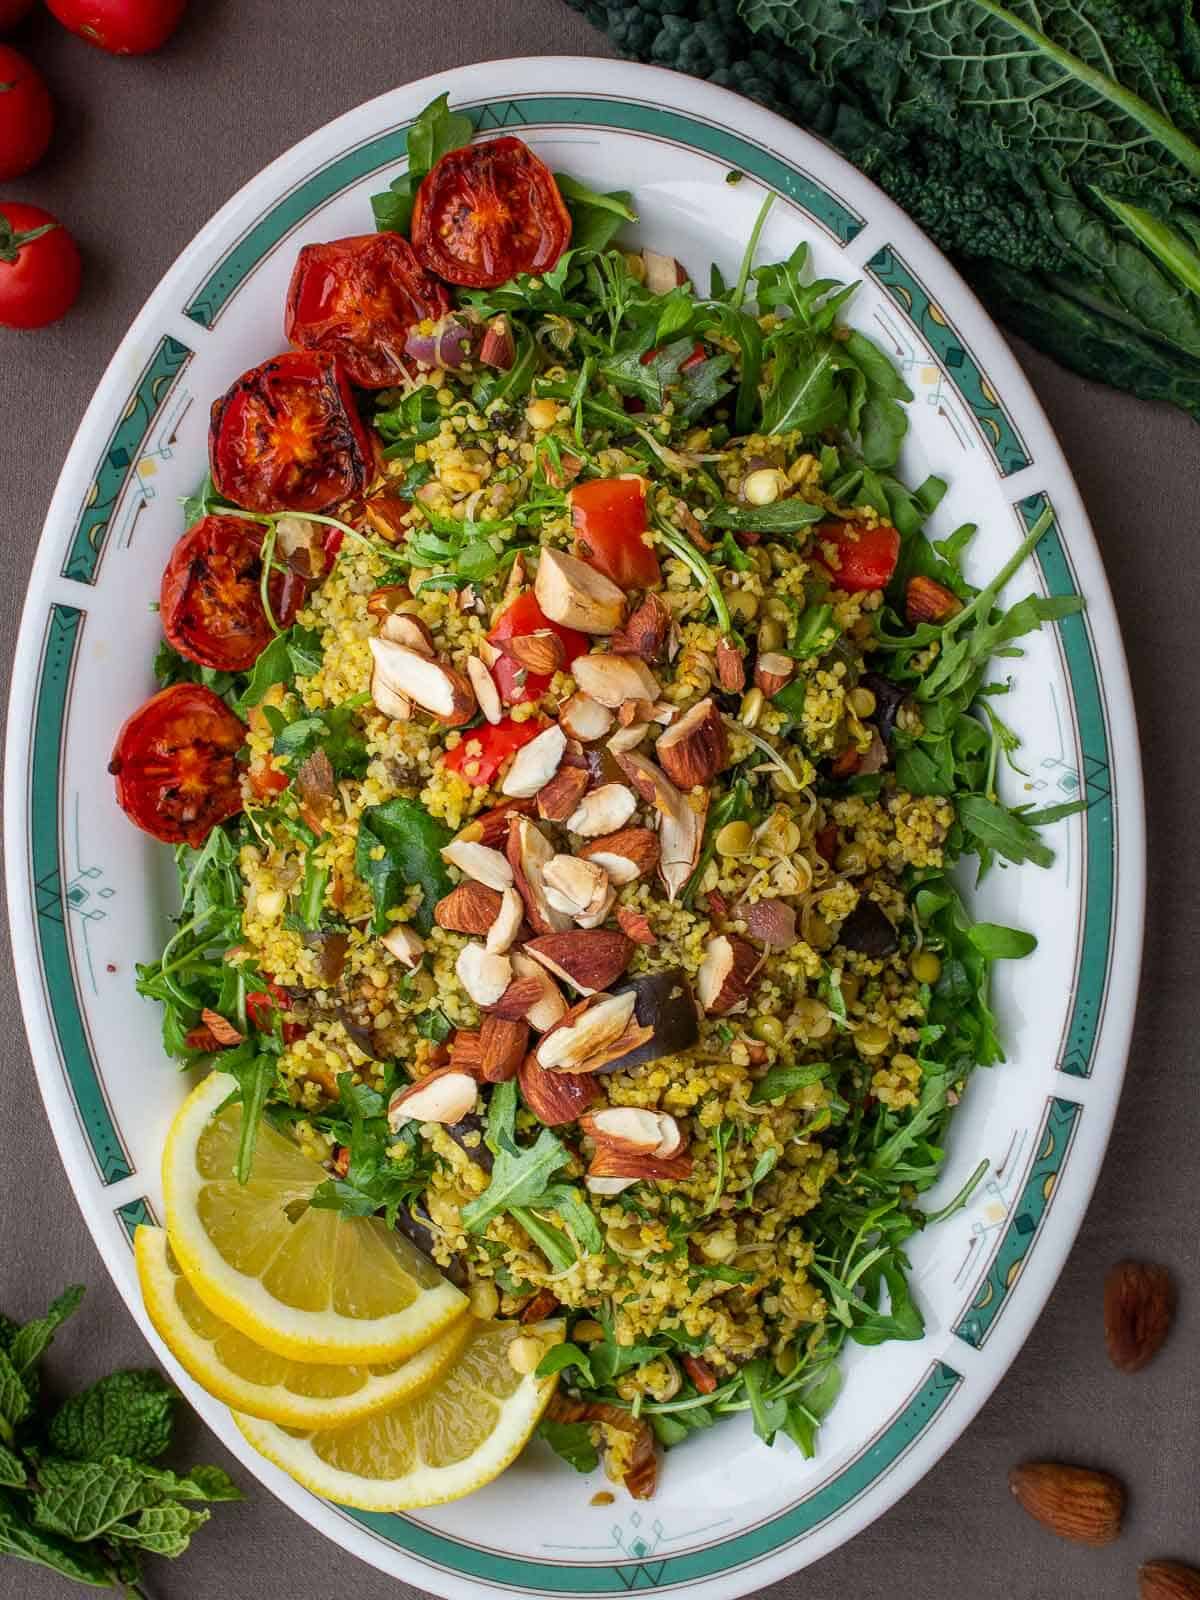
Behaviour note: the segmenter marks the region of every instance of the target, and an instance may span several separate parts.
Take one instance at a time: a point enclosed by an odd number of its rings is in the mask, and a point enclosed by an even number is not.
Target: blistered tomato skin
[[[248,670],[275,636],[261,599],[263,526],[240,518],[215,514],[207,516],[187,531],[176,544],[165,570],[160,593],[160,617],[167,640],[184,657],[208,668],[233,672]],[[281,629],[291,626],[307,592],[304,580],[289,571],[272,571],[268,587],[268,598],[275,623]]]
[[[131,715],[118,734],[108,772],[115,778],[117,802],[136,825],[162,842],[200,847],[214,826],[243,809],[240,754],[248,730],[217,695],[202,685],[176,684],[155,694]]]
[[[897,529],[887,524],[879,524],[872,528],[857,529],[848,524],[823,524],[817,530],[814,541],[813,559],[830,573],[833,586],[844,592],[853,593],[884,589],[891,580],[899,559],[901,540]],[[820,546],[830,544],[836,547],[838,555],[836,567],[824,561]]]
[[[636,475],[593,480],[574,485],[568,496],[576,538],[574,553],[625,590],[658,587],[662,580],[658,557],[643,537],[647,529],[644,480]]]
[[[245,509],[262,513],[323,511],[364,491],[374,474],[374,446],[360,418],[345,370],[334,357],[313,351],[286,352],[242,375],[213,406],[210,429],[210,469],[219,495]]]
[[[421,182],[414,205],[411,233],[416,255],[427,269],[451,284],[475,287],[495,287],[516,274],[549,272],[570,242],[571,219],[551,172],[522,140],[505,135],[446,153]]]
[[[379,388],[401,383],[414,368],[404,349],[410,328],[424,320],[437,321],[451,308],[444,286],[424,270],[408,241],[395,232],[381,232],[303,247],[299,254],[289,288],[285,317],[285,336],[294,344],[338,357],[352,383],[365,388]]]

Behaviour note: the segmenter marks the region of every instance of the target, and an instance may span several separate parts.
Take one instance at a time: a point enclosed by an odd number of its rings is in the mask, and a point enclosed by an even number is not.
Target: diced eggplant
[[[435,1238],[426,1218],[409,1209],[401,1207],[398,1211],[396,1219],[396,1228],[452,1282],[461,1288],[466,1288],[467,1274],[465,1264],[458,1255],[453,1257],[448,1268],[442,1268],[436,1261],[434,1254]]]
[[[602,1071],[624,1070],[693,1048],[699,1041],[699,1011],[683,968],[672,968],[664,971],[634,977],[614,987],[613,993],[635,992],[635,1015],[638,1024],[653,1029],[652,1037],[634,1050],[605,1067]]]
[[[841,926],[837,942],[845,948],[877,960],[885,958],[896,950],[899,942],[897,932],[890,919],[874,901],[863,898]]]
[[[445,1131],[464,1152],[471,1161],[490,1174],[493,1167],[493,1155],[484,1140],[484,1122],[477,1113],[471,1112],[457,1122],[445,1126]],[[464,1142],[467,1134],[479,1134],[478,1143],[469,1146]]]
[[[889,745],[894,731],[899,710],[908,694],[906,690],[878,673],[868,672],[861,676],[858,683],[875,696],[876,704],[874,712],[866,720],[873,723],[885,745]]]

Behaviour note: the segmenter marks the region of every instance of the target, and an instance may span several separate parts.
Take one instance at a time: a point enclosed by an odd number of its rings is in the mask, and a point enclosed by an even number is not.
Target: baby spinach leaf
[[[632,208],[632,196],[628,191],[597,192],[565,174],[555,173],[555,179],[572,219],[571,243],[573,249],[605,250],[625,223],[637,222],[637,214]]]
[[[580,1473],[589,1473],[595,1470],[599,1464],[599,1453],[592,1441],[589,1425],[583,1422],[563,1423],[544,1418],[537,1428],[538,1436],[545,1440],[559,1456]]]
[[[450,831],[413,798],[397,797],[381,805],[363,810],[356,844],[355,871],[371,890],[374,912],[372,931],[383,934],[390,925],[387,914],[401,903],[407,886],[419,884],[424,892],[412,920],[422,934],[431,930],[434,904],[451,891],[452,884],[440,851],[453,837]]]
[[[757,1104],[781,1098],[797,1089],[823,1080],[831,1070],[831,1063],[826,1062],[799,1064],[780,1064],[770,1069],[754,1086],[749,1097],[750,1103]]]
[[[973,923],[968,932],[968,937],[974,946],[990,959],[1020,959],[1032,953],[1038,942],[1035,936],[1027,932],[989,923]]]
[[[443,155],[470,143],[474,133],[474,125],[468,115],[449,111],[448,94],[443,94],[426,106],[412,124],[407,133],[408,170],[392,181],[387,191],[371,196],[371,203],[377,229],[405,233],[409,230],[416,193],[421,181]]]

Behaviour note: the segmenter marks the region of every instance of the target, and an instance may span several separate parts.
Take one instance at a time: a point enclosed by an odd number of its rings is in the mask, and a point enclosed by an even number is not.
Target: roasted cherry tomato
[[[490,643],[496,644],[546,629],[557,635],[563,643],[567,666],[577,657],[588,652],[591,644],[585,635],[552,622],[545,617],[531,589],[518,594],[495,621],[487,636]],[[507,656],[501,656],[491,667],[503,704],[512,705],[539,699],[549,688],[551,675],[531,673]]]
[[[53,105],[47,85],[39,72],[18,51],[0,44],[0,180],[12,179],[28,171],[41,159],[49,144],[54,122]]]
[[[352,383],[369,389],[399,384],[413,367],[404,350],[410,328],[424,319],[437,320],[447,313],[451,304],[443,285],[425,271],[405,238],[395,232],[382,232],[303,247],[298,257],[289,288],[285,317],[285,335],[293,344],[339,357]]]
[[[212,408],[210,431],[210,465],[215,486],[224,499],[257,512],[318,512],[365,489],[374,471],[373,447],[360,418],[344,370],[334,357],[312,352],[287,352],[244,374]]]
[[[46,0],[48,8],[66,28],[107,52],[118,54],[142,54],[158,49],[176,29],[184,13],[187,0]]]
[[[571,219],[551,172],[521,139],[505,136],[447,152],[421,182],[414,205],[411,232],[416,254],[425,267],[450,283],[476,287],[495,287],[518,273],[541,273],[550,270],[567,247],[571,234]]]
[[[284,791],[288,786],[290,781],[288,775],[271,766],[266,760],[257,759],[249,765],[246,775],[251,792],[256,800],[267,802],[274,796]]]
[[[36,206],[6,201],[0,208],[0,326],[29,329],[45,326],[64,316],[78,297],[82,273],[79,250],[67,230],[49,213]]]
[[[889,583],[897,565],[901,543],[899,533],[891,525],[881,524],[869,529],[843,524],[821,524],[815,535],[814,558],[831,573],[833,587],[846,592],[858,592],[882,589]],[[839,556],[836,568],[823,560],[820,550],[821,545],[834,545]]]
[[[634,475],[607,479],[594,479],[574,485],[568,495],[576,537],[575,554],[605,575],[624,590],[655,587],[661,583],[661,568],[653,548],[642,539],[647,529],[644,479]]]
[[[200,846],[215,825],[242,809],[241,770],[238,754],[246,740],[247,729],[218,696],[205,686],[181,683],[158,692],[131,715],[119,732],[109,770],[115,778],[117,802],[135,824],[163,842]]]
[[[160,617],[167,640],[181,655],[205,667],[232,672],[248,670],[271,641],[274,633],[263,607],[261,595],[263,526],[235,517],[215,514],[205,517],[184,534],[174,548],[163,577],[160,599]],[[290,626],[304,599],[306,582],[291,571],[272,571],[267,593],[275,622],[280,629]]]
[[[33,5],[33,0],[0,0],[0,33],[6,32],[13,28],[29,13]]]
[[[486,786],[494,780],[504,761],[541,732],[544,725],[532,717],[519,723],[508,717],[495,724],[485,723],[464,733],[461,742],[442,756],[442,763],[447,769],[460,775],[473,785]]]

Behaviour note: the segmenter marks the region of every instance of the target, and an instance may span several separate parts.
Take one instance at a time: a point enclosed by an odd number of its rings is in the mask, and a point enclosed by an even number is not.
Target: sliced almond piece
[[[422,958],[425,948],[424,942],[414,930],[406,925],[396,924],[381,937],[380,942],[389,953],[403,965],[411,970],[415,968]]]
[[[719,935],[709,941],[697,975],[697,993],[704,1010],[710,1015],[725,1015],[746,1009],[752,987],[752,977],[759,964],[759,956],[752,944],[736,935]]]
[[[457,867],[469,878],[500,892],[514,882],[513,870],[505,856],[498,850],[486,845],[460,839],[455,839],[441,850],[442,859]]]
[[[654,1152],[657,1157],[669,1157],[675,1154],[681,1149],[683,1142],[683,1134],[675,1118],[669,1114],[661,1112],[657,1114],[661,1138]]]
[[[470,720],[477,708],[476,696],[469,680],[455,670],[412,649],[382,638],[371,638],[368,642],[374,659],[376,679],[384,690],[407,699],[448,726],[458,726]]]
[[[660,767],[639,751],[612,751],[617,763],[642,800],[653,807],[661,816],[678,808],[684,798]],[[610,751],[614,741],[610,741],[609,745]]]
[[[484,949],[493,954],[506,954],[518,936],[524,919],[524,902],[514,885],[503,889],[496,917],[487,932]]]
[[[668,899],[673,902],[689,880],[697,864],[703,836],[707,797],[703,809],[697,812],[681,796],[678,806],[662,813],[659,832],[661,854],[659,866],[659,874],[667,890]]]
[[[413,705],[410,699],[393,688],[386,676],[376,663],[373,667],[370,683],[371,699],[377,710],[390,720],[403,722],[411,720],[413,713]]]
[[[512,869],[516,885],[525,904],[527,918],[535,932],[541,934],[563,931],[571,925],[571,916],[551,906],[547,898],[544,869],[555,853],[553,846],[537,826],[527,817],[516,814],[510,824],[507,848],[507,859]]]
[[[472,935],[488,934],[499,913],[502,898],[498,891],[473,880],[466,880],[439,901],[434,909],[434,922],[443,929]]]
[[[506,955],[488,952],[482,944],[469,943],[460,952],[455,965],[456,974],[470,998],[480,1007],[492,1005],[502,997],[512,978],[511,963]]]
[[[529,1026],[526,1020],[511,1020],[489,1015],[483,1018],[480,1031],[481,1049],[481,1075],[485,1082],[494,1083],[505,1082],[516,1076],[527,1050],[529,1037]]]
[[[567,830],[590,839],[619,830],[629,821],[637,807],[637,798],[628,786],[618,783],[604,784],[584,795],[578,806],[566,820]]]
[[[631,1177],[625,1178],[596,1177],[589,1174],[585,1179],[585,1186],[589,1193],[602,1197],[610,1197],[618,1195],[634,1185],[639,1180]]]
[[[723,638],[718,644],[716,658],[718,680],[722,689],[727,693],[740,694],[745,686],[746,677],[745,658],[743,653],[731,639]]]
[[[584,925],[583,919],[602,919],[613,898],[613,887],[603,868],[583,858],[558,853],[547,862],[544,871],[547,899],[554,908],[570,915]]]
[[[794,675],[796,664],[792,658],[779,652],[768,651],[759,654],[756,661],[754,676],[755,684],[767,698],[771,697],[786,685]]]
[[[585,1115],[579,1119],[581,1128],[598,1143],[604,1142],[625,1150],[651,1153],[657,1151],[662,1139],[659,1117],[655,1111],[628,1106],[611,1106]]]
[[[660,685],[649,667],[639,657],[593,652],[575,659],[571,671],[580,690],[603,706],[615,711],[628,700],[656,702],[661,692]]]
[[[612,648],[615,653],[640,656],[648,664],[661,659],[664,653],[672,619],[670,610],[661,595],[652,592],[647,594],[623,627],[612,639]]]
[[[569,736],[586,744],[604,738],[612,728],[614,719],[610,710],[586,694],[578,693],[565,700],[558,708],[559,724]]]
[[[644,740],[651,727],[651,722],[637,723],[621,729],[608,741],[608,749],[615,757],[622,753],[636,749]]]
[[[527,1020],[530,1008],[538,1003],[541,993],[540,983],[535,979],[514,977],[498,1000],[486,1008],[488,1013],[506,1020]]]
[[[666,1158],[652,1153],[629,1153],[603,1143],[598,1145],[589,1168],[587,1183],[603,1178],[618,1178],[636,1181],[679,1181],[689,1176],[693,1168],[693,1158],[689,1151],[681,1150]]]
[[[589,841],[580,848],[579,855],[603,867],[614,884],[624,885],[653,871],[659,862],[660,850],[658,838],[650,829],[642,827],[629,827]]]
[[[476,1075],[480,1072],[482,1061],[481,1035],[479,1031],[458,1029],[450,1040],[450,1065]]]
[[[585,1064],[622,1036],[633,1016],[636,996],[630,991],[619,995],[601,994],[572,1009],[560,1023],[543,1037],[535,1052],[537,1063],[547,1070],[578,1072],[588,1070]]]
[[[607,635],[619,628],[625,617],[625,597],[622,591],[606,577],[576,557],[546,546],[541,550],[535,582],[535,594],[542,611],[549,620],[588,634]]]
[[[728,737],[719,711],[711,697],[699,702],[656,740],[656,752],[663,768],[681,789],[689,790],[698,786],[707,787],[729,760]]]
[[[538,815],[544,819],[555,822],[564,822],[576,809],[590,782],[590,774],[585,766],[570,766],[563,764],[547,785],[538,791],[535,804]]]
[[[557,724],[551,724],[518,751],[510,768],[501,785],[502,792],[507,795],[524,798],[533,796],[548,783],[557,771],[566,748],[566,736]]]
[[[526,1009],[525,1018],[536,1032],[546,1032],[562,1019],[568,1009],[565,999],[549,974],[539,962],[522,952],[514,952],[511,958],[514,970],[519,980],[537,980],[540,991],[538,999]]]
[[[433,658],[436,653],[432,635],[427,625],[419,618],[409,613],[396,611],[387,613],[381,620],[379,631],[380,638],[405,647],[429,658]]]
[[[522,1099],[540,1123],[548,1127],[562,1126],[574,1122],[600,1098],[602,1092],[596,1080],[592,1076],[547,1071],[539,1065],[534,1054],[529,1054],[519,1068],[518,1079]]]
[[[422,1079],[395,1092],[389,1101],[388,1120],[391,1130],[395,1133],[406,1121],[433,1122],[448,1125],[458,1123],[474,1109],[478,1093],[478,1085],[471,1073],[454,1066],[447,1066],[435,1070]]]
[[[459,842],[478,843],[504,852],[507,842],[511,818],[515,814],[531,814],[533,810],[532,802],[523,798],[503,802],[478,814],[460,830],[456,837]]]
[[[540,676],[550,676],[565,664],[566,656],[562,639],[558,633],[548,629],[542,629],[526,635],[518,635],[500,643],[501,651],[526,670]]]
[[[545,935],[525,943],[524,952],[586,996],[605,990],[626,971],[634,947],[625,934],[605,929],[588,930],[574,929],[560,934]]]
[[[646,915],[629,907],[617,905],[615,913],[620,929],[636,944],[651,947],[657,945],[657,938]]]
[[[503,708],[498,690],[493,677],[487,666],[477,654],[467,658],[466,667],[467,673],[477,698],[479,707],[487,721],[494,725],[501,721],[503,714]]]

